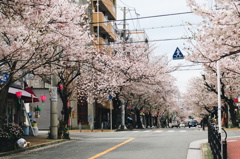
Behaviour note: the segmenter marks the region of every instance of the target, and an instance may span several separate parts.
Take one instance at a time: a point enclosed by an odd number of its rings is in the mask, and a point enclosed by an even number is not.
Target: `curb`
[[[22,148],[6,152],[4,152],[0,153],[0,157],[8,156],[14,154],[27,151],[32,150],[38,148],[45,147],[50,145],[54,145],[56,144],[65,142],[73,140],[72,141],[75,139],[67,140],[69,139],[60,139],[62,140],[53,141],[41,144],[35,145],[30,147]]]
[[[78,133],[85,132],[114,132],[118,130],[112,129],[114,130],[102,129],[104,130],[98,129],[91,130],[89,129],[81,129],[83,130],[76,129],[72,129],[74,130],[69,130],[70,134],[72,132],[76,133],[74,132],[80,132]]]
[[[203,140],[199,140],[191,142],[188,149],[187,159],[194,159],[192,158],[197,159],[202,159],[202,155],[201,144],[206,143],[207,143],[207,139],[201,139]]]

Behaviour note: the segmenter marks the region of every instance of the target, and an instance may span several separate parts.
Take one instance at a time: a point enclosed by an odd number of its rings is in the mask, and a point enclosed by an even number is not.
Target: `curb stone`
[[[60,140],[54,141],[49,142],[36,145],[30,147],[22,148],[6,152],[4,152],[0,153],[0,157],[3,157],[15,154],[22,152],[23,152],[36,149],[39,148],[43,148],[47,146],[54,145],[52,146],[65,142],[70,142],[75,140],[73,139],[70,140],[64,139]]]
[[[207,143],[207,139],[201,139],[203,140],[199,140],[191,142],[188,149],[187,159],[194,159],[192,158],[197,159],[202,159],[202,155],[201,144],[206,143]]]

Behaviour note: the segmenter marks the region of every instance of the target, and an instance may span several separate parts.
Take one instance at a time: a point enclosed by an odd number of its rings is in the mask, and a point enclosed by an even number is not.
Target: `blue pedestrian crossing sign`
[[[178,47],[177,47],[173,55],[173,60],[185,59],[184,58],[184,57],[182,53]]]

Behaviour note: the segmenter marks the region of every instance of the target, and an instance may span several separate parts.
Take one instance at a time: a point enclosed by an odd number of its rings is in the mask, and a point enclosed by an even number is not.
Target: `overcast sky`
[[[149,37],[149,41],[154,40],[171,39],[180,38],[188,35],[187,28],[179,25],[184,25],[188,22],[195,24],[201,21],[200,17],[193,14],[184,14],[180,15],[164,16],[159,17],[127,21],[127,28],[131,30],[140,29],[144,29]],[[123,19],[123,7],[127,8],[126,18],[136,18],[138,13],[138,18],[144,17],[160,15],[172,14],[177,13],[190,12],[190,10],[186,4],[185,0],[131,0],[117,0],[117,4],[118,10],[117,15],[118,19]],[[176,49],[178,47],[185,56],[186,54],[184,50],[183,51],[185,40],[165,40],[167,41],[155,42],[155,46],[156,48],[154,52],[157,55],[167,55],[168,59],[171,60],[172,56]],[[201,70],[196,70],[195,71],[196,67],[183,67],[184,71],[177,71],[172,74],[177,78],[177,84],[181,92],[185,92],[186,85],[189,79],[196,76],[200,76]],[[185,66],[190,64],[186,60],[172,60],[171,65],[179,63],[183,64]],[[121,21],[119,26],[121,29]]]

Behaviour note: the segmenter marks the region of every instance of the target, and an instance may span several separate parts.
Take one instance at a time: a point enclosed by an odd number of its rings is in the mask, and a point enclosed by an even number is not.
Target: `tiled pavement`
[[[237,139],[227,139],[227,149],[228,159],[240,159],[240,140],[239,138]]]

